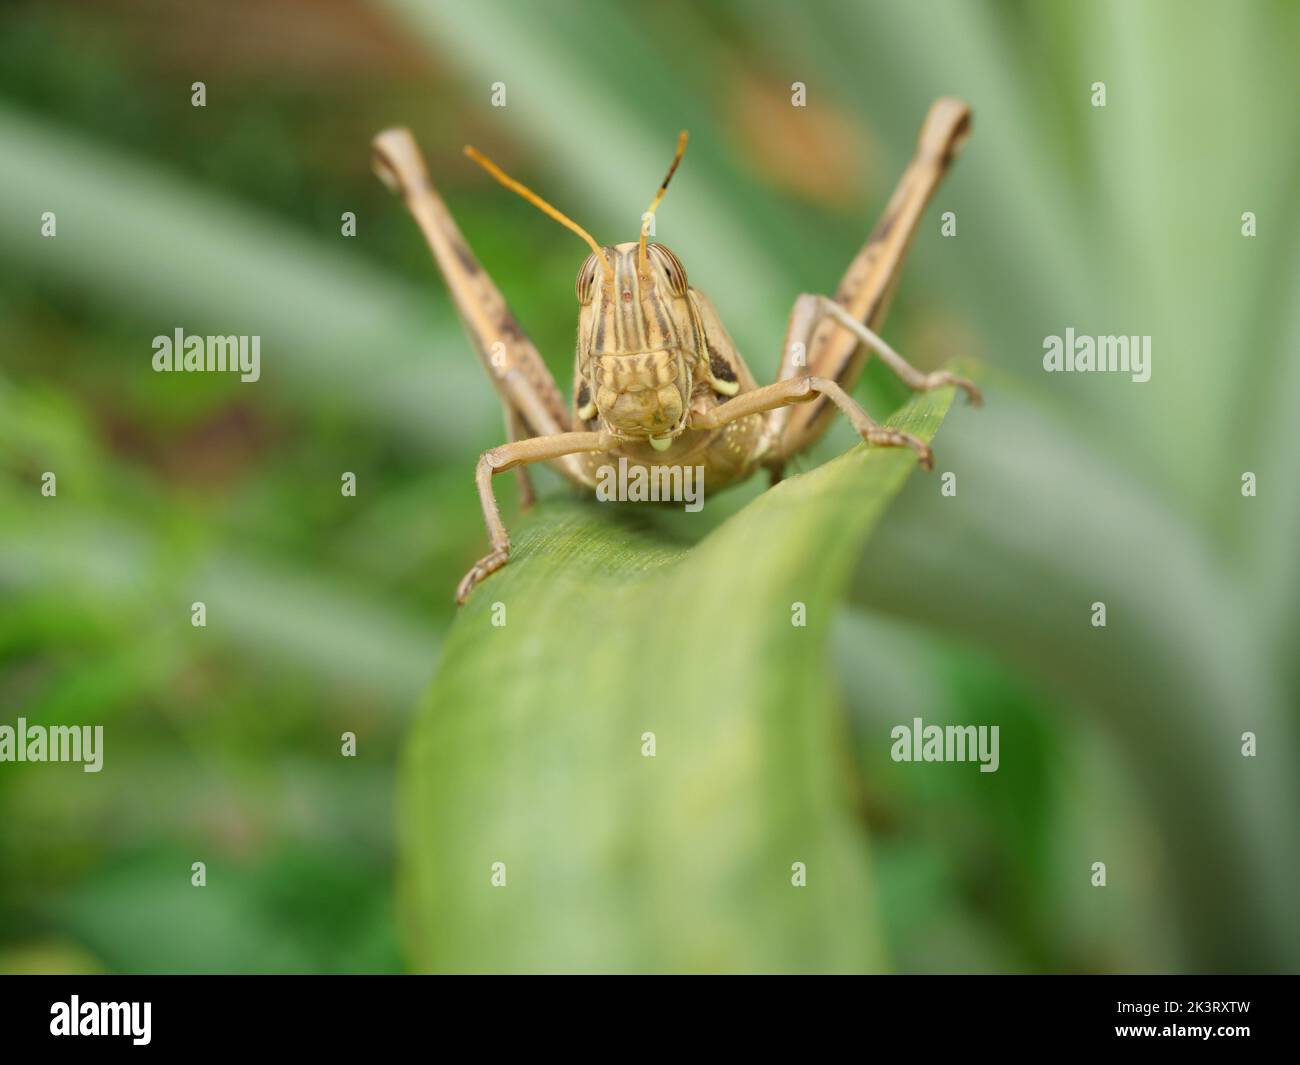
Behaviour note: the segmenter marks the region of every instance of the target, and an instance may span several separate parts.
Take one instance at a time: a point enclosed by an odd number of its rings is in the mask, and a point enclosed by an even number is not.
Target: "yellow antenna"
[[[612,282],[614,278],[614,270],[603,250],[590,233],[528,188],[506,174],[494,163],[471,146],[466,145],[463,152],[484,169],[501,184],[518,195],[573,232],[587,243],[602,262],[608,279]]]
[[[647,236],[654,214],[665,195],[669,184],[683,156],[688,139],[687,131],[681,130],[675,154],[667,173],[643,217],[640,233],[638,253],[638,270],[643,275],[647,273]]]

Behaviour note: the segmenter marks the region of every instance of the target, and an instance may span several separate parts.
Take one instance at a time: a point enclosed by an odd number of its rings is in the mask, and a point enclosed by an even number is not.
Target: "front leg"
[[[925,443],[910,434],[880,425],[835,382],[821,377],[808,376],[787,379],[743,394],[704,413],[692,412],[688,424],[689,429],[711,430],[751,415],[779,410],[789,405],[812,401],[824,397],[846,415],[859,435],[870,444],[882,446],[907,446],[916,451],[922,469],[931,470],[933,463],[933,453]]]
[[[457,587],[456,602],[462,606],[475,585],[508,562],[510,543],[492,487],[492,478],[495,474],[539,461],[547,461],[585,452],[608,451],[619,443],[619,438],[607,432],[568,432],[507,443],[482,454],[476,467],[476,482],[492,550],[472,567]]]
[[[518,485],[518,495],[520,510],[527,511],[536,503],[536,492],[528,471],[524,466],[518,466],[515,471]],[[517,410],[509,407],[506,412],[506,439],[510,444],[530,437],[527,427]]]

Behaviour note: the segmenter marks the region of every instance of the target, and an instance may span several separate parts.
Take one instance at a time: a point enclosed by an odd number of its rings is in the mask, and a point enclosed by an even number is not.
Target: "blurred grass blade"
[[[97,441],[71,411],[39,394],[14,387],[0,374],[0,475],[10,464],[18,470],[51,468],[76,473],[62,480],[58,501],[42,498],[29,477],[0,476],[0,622],[11,605],[25,599],[55,604],[69,619],[110,612],[133,643],[149,631],[151,672],[167,675],[178,629],[187,630],[189,603],[201,598],[223,621],[210,629],[218,644],[260,660],[300,666],[338,690],[375,695],[384,710],[400,712],[426,683],[438,645],[438,631],[423,619],[374,595],[348,576],[225,546],[216,532],[198,536],[183,518],[160,507],[142,509],[134,480],[97,449]]]
[[[1300,871],[1292,841],[1298,838],[1296,783],[1284,758],[1242,758],[1241,735],[1249,730],[1288,751],[1294,742],[1294,706],[1269,663],[1270,645],[1254,637],[1259,602],[1217,567],[1203,538],[1159,501],[1061,437],[1012,388],[999,391],[998,417],[953,426],[944,455],[964,487],[957,497],[941,500],[934,493],[908,493],[883,524],[875,545],[896,564],[882,567],[866,556],[856,576],[853,601],[990,648],[1091,712],[1133,757],[1132,770],[1161,825],[1167,852],[1152,856],[1142,875],[1163,876],[1190,953],[1189,968],[1239,971],[1262,963],[1284,969],[1300,938],[1294,887]],[[1092,602],[1106,602],[1107,627],[1091,627]],[[1232,869],[1232,876],[1205,876],[1206,869]]]
[[[323,583],[315,573],[273,562],[225,554],[193,573],[183,551],[132,525],[73,507],[52,521],[0,491],[0,507],[13,503],[0,530],[0,589],[7,595],[59,588],[65,602],[86,609],[111,604],[139,611],[139,618],[156,619],[160,634],[174,631],[177,617],[185,624],[191,600],[201,598],[226,620],[213,630],[219,641],[260,659],[303,666],[333,684],[382,697],[381,708],[400,708],[428,676],[430,659],[437,655],[438,638],[435,629],[341,580]]]
[[[862,970],[882,967],[864,840],[852,821],[841,722],[826,671],[826,644],[838,598],[862,540],[916,463],[911,452],[859,447],[816,470],[776,486],[688,551],[627,523],[623,512],[593,503],[551,503],[522,531],[512,563],[480,588],[456,622],[404,761],[401,819],[405,904],[412,963],[421,970]],[[916,399],[890,422],[931,439],[952,399],[948,390]],[[506,863],[507,887],[490,886],[495,862]],[[807,888],[790,884],[795,862],[807,867]],[[656,757],[642,756],[643,734],[655,733]],[[794,603],[805,604],[807,627],[792,625]],[[493,603],[505,605],[506,625],[493,625]]]
[[[466,356],[462,333],[441,299],[424,301],[415,289],[360,264],[357,258],[243,205],[208,194],[145,164],[0,107],[0,257],[21,263],[24,271],[74,285],[105,305],[148,315],[149,329],[140,338],[137,355],[142,374],[148,371],[152,336],[178,328],[261,335],[265,384],[290,395],[298,390],[427,445],[452,446],[493,416],[494,403],[473,360]],[[40,218],[52,210],[58,221],[58,239],[41,239]],[[442,322],[427,321],[425,301],[444,309]]]

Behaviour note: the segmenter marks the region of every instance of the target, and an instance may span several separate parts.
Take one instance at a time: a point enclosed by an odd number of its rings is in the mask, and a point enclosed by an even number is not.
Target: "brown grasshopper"
[[[389,129],[373,139],[375,171],[402,197],[430,245],[469,335],[504,405],[508,442],[481,454],[475,479],[492,548],[461,580],[455,599],[462,604],[474,586],[507,562],[510,544],[490,482],[496,473],[517,469],[524,506],[535,498],[525,466],[541,460],[584,489],[594,488],[601,464],[624,457],[630,467],[701,467],[711,491],[739,481],[762,467],[777,481],[787,460],[820,439],[837,407],[867,443],[914,448],[923,469],[932,468],[932,452],[910,434],[878,425],[849,394],[871,350],[913,390],[958,386],[977,404],[982,400],[974,385],[945,371],[923,373],[909,364],[874,332],[883,317],[923,211],[970,130],[970,109],[961,101],[944,97],[933,104],[922,126],[915,154],[874,230],[847,270],[833,298],[803,293],[794,300],[776,383],[759,387],[705,293],[689,284],[682,262],[663,244],[647,243],[650,222],[684,153],[687,137],[683,131],[671,166],[642,219],[639,241],[601,246],[587,231],[468,146],[464,151],[496,179],[581,237],[592,250],[576,276],[579,311],[574,397],[569,410],[542,358],[465,242],[432,182],[409,130]]]

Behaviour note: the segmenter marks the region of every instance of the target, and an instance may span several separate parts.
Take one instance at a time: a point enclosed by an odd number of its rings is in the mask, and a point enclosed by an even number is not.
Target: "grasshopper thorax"
[[[602,248],[602,256],[613,268],[608,271],[593,251],[577,275],[579,305],[578,374],[586,386],[588,399],[578,416],[584,421],[598,416],[608,431],[633,439],[648,439],[657,447],[665,448],[684,430],[700,352],[702,331],[691,303],[685,270],[675,255],[662,244],[649,244],[642,260],[637,241]]]

